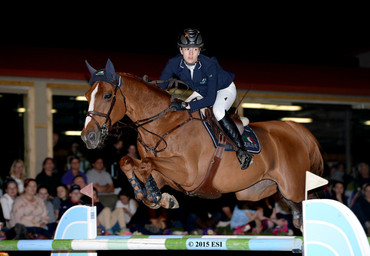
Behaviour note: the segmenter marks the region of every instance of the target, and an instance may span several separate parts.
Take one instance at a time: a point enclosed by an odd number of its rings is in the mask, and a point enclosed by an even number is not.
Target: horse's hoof
[[[177,200],[174,196],[170,195],[169,196],[169,209],[175,209],[179,208],[179,204]]]
[[[152,209],[157,209],[161,207],[159,204],[155,204],[152,206],[147,206]]]
[[[162,195],[161,206],[167,209],[175,209],[179,208],[179,204],[177,200],[174,196],[167,193],[163,193]]]

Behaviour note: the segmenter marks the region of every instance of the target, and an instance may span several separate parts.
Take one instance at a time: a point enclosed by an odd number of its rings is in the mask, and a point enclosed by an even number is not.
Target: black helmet
[[[182,33],[179,39],[178,46],[184,48],[188,47],[191,48],[199,47],[203,47],[204,43],[203,42],[202,37],[200,33],[197,29],[192,29],[188,28],[190,29],[185,29],[183,35]]]

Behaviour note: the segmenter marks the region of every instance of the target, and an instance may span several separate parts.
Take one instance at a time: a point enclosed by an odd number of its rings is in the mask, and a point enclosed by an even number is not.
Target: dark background
[[[111,3],[107,1],[94,3],[82,1],[78,7],[75,3],[59,3],[51,5],[38,5],[33,3],[28,6],[17,4],[13,7],[6,8],[0,18],[2,24],[0,45],[28,46],[121,51],[133,53],[172,55],[177,53],[176,44],[178,36],[184,29],[190,27],[199,29],[204,37],[206,54],[220,58],[237,60],[267,62],[338,66],[357,66],[357,61],[352,55],[370,48],[369,29],[370,19],[365,6],[350,4],[281,4],[262,3],[261,5],[253,5],[242,2],[225,1],[218,3],[202,3],[191,1],[176,3],[169,2],[165,4],[155,3]]]

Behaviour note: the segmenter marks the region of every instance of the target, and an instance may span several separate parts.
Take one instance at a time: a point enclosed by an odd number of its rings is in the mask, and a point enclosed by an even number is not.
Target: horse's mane
[[[131,73],[119,72],[118,74],[122,77],[123,81],[129,81],[142,84],[146,86],[149,89],[155,92],[164,95],[162,96],[170,97],[170,95],[169,93],[158,86],[156,84],[147,82],[145,81],[140,77]]]

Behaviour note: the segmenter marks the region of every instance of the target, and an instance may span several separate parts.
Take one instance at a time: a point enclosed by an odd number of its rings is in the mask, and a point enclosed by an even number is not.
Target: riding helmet
[[[200,33],[197,29],[193,29],[189,28],[190,29],[185,29],[183,34],[181,34],[179,39],[178,46],[182,48],[193,48],[197,47],[201,48],[204,45],[202,37]]]

